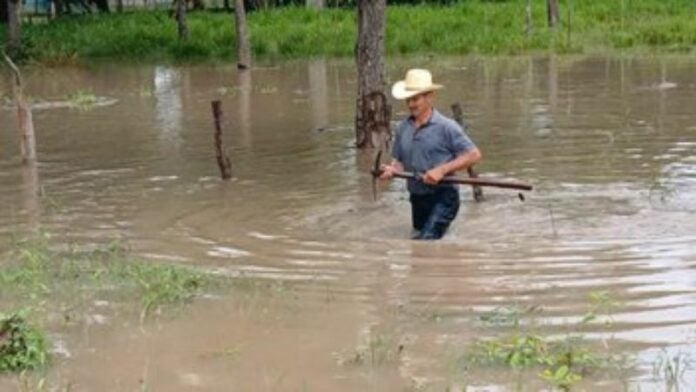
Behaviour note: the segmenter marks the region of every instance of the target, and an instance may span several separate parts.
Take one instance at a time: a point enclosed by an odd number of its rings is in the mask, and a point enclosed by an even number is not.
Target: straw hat
[[[422,93],[438,90],[444,87],[441,85],[432,83],[432,75],[428,70],[422,69],[409,69],[406,74],[405,80],[399,81],[394,84],[392,88],[392,94],[396,99],[403,100]]]

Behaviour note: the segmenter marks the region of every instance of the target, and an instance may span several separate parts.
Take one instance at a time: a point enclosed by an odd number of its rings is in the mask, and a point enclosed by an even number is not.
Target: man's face
[[[406,100],[409,110],[412,116],[416,118],[428,110],[432,105],[432,92],[426,92],[428,93],[419,94],[415,96],[411,97]]]

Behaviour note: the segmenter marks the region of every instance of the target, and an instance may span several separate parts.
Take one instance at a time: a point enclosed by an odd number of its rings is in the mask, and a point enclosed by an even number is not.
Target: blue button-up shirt
[[[402,163],[406,171],[422,174],[429,170],[454,159],[461,154],[477,148],[457,122],[442,115],[434,108],[431,117],[420,128],[416,129],[415,120],[411,117],[407,118],[398,125],[396,135],[393,146],[392,155],[395,159]],[[434,192],[435,187],[426,184],[419,180],[408,179],[408,191],[413,194],[429,194]],[[455,187],[455,185],[439,185],[443,186],[450,186]]]

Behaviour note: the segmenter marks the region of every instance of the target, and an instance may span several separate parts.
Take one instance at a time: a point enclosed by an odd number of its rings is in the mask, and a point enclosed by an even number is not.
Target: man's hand
[[[388,165],[384,164],[383,163],[380,167],[381,173],[379,177],[382,180],[388,180],[393,178],[395,173],[399,171],[398,169],[400,169],[393,164]]]
[[[474,148],[474,149],[461,154],[458,157],[451,161],[434,168],[425,173],[422,177],[422,181],[426,184],[431,185],[436,185],[448,174],[467,168],[480,161],[482,156],[478,148]]]
[[[431,185],[435,185],[439,183],[446,174],[442,167],[437,167],[428,171],[423,175],[422,180],[425,184]]]

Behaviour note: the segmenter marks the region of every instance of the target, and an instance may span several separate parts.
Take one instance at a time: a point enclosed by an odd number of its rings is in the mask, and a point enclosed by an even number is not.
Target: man
[[[399,124],[393,146],[393,161],[388,165],[382,165],[381,179],[385,180],[393,178],[395,172],[408,171],[420,174],[419,179],[409,179],[407,184],[412,210],[412,221],[414,232],[411,238],[426,240],[441,239],[456,216],[460,206],[458,187],[452,184],[439,184],[443,177],[467,168],[480,161],[482,156],[479,150],[455,121],[440,114],[433,106],[435,92],[444,86],[432,83],[432,76],[429,71],[421,69],[412,69],[407,72],[405,80],[395,83],[392,89],[392,95],[399,100],[405,100],[411,115]]]

